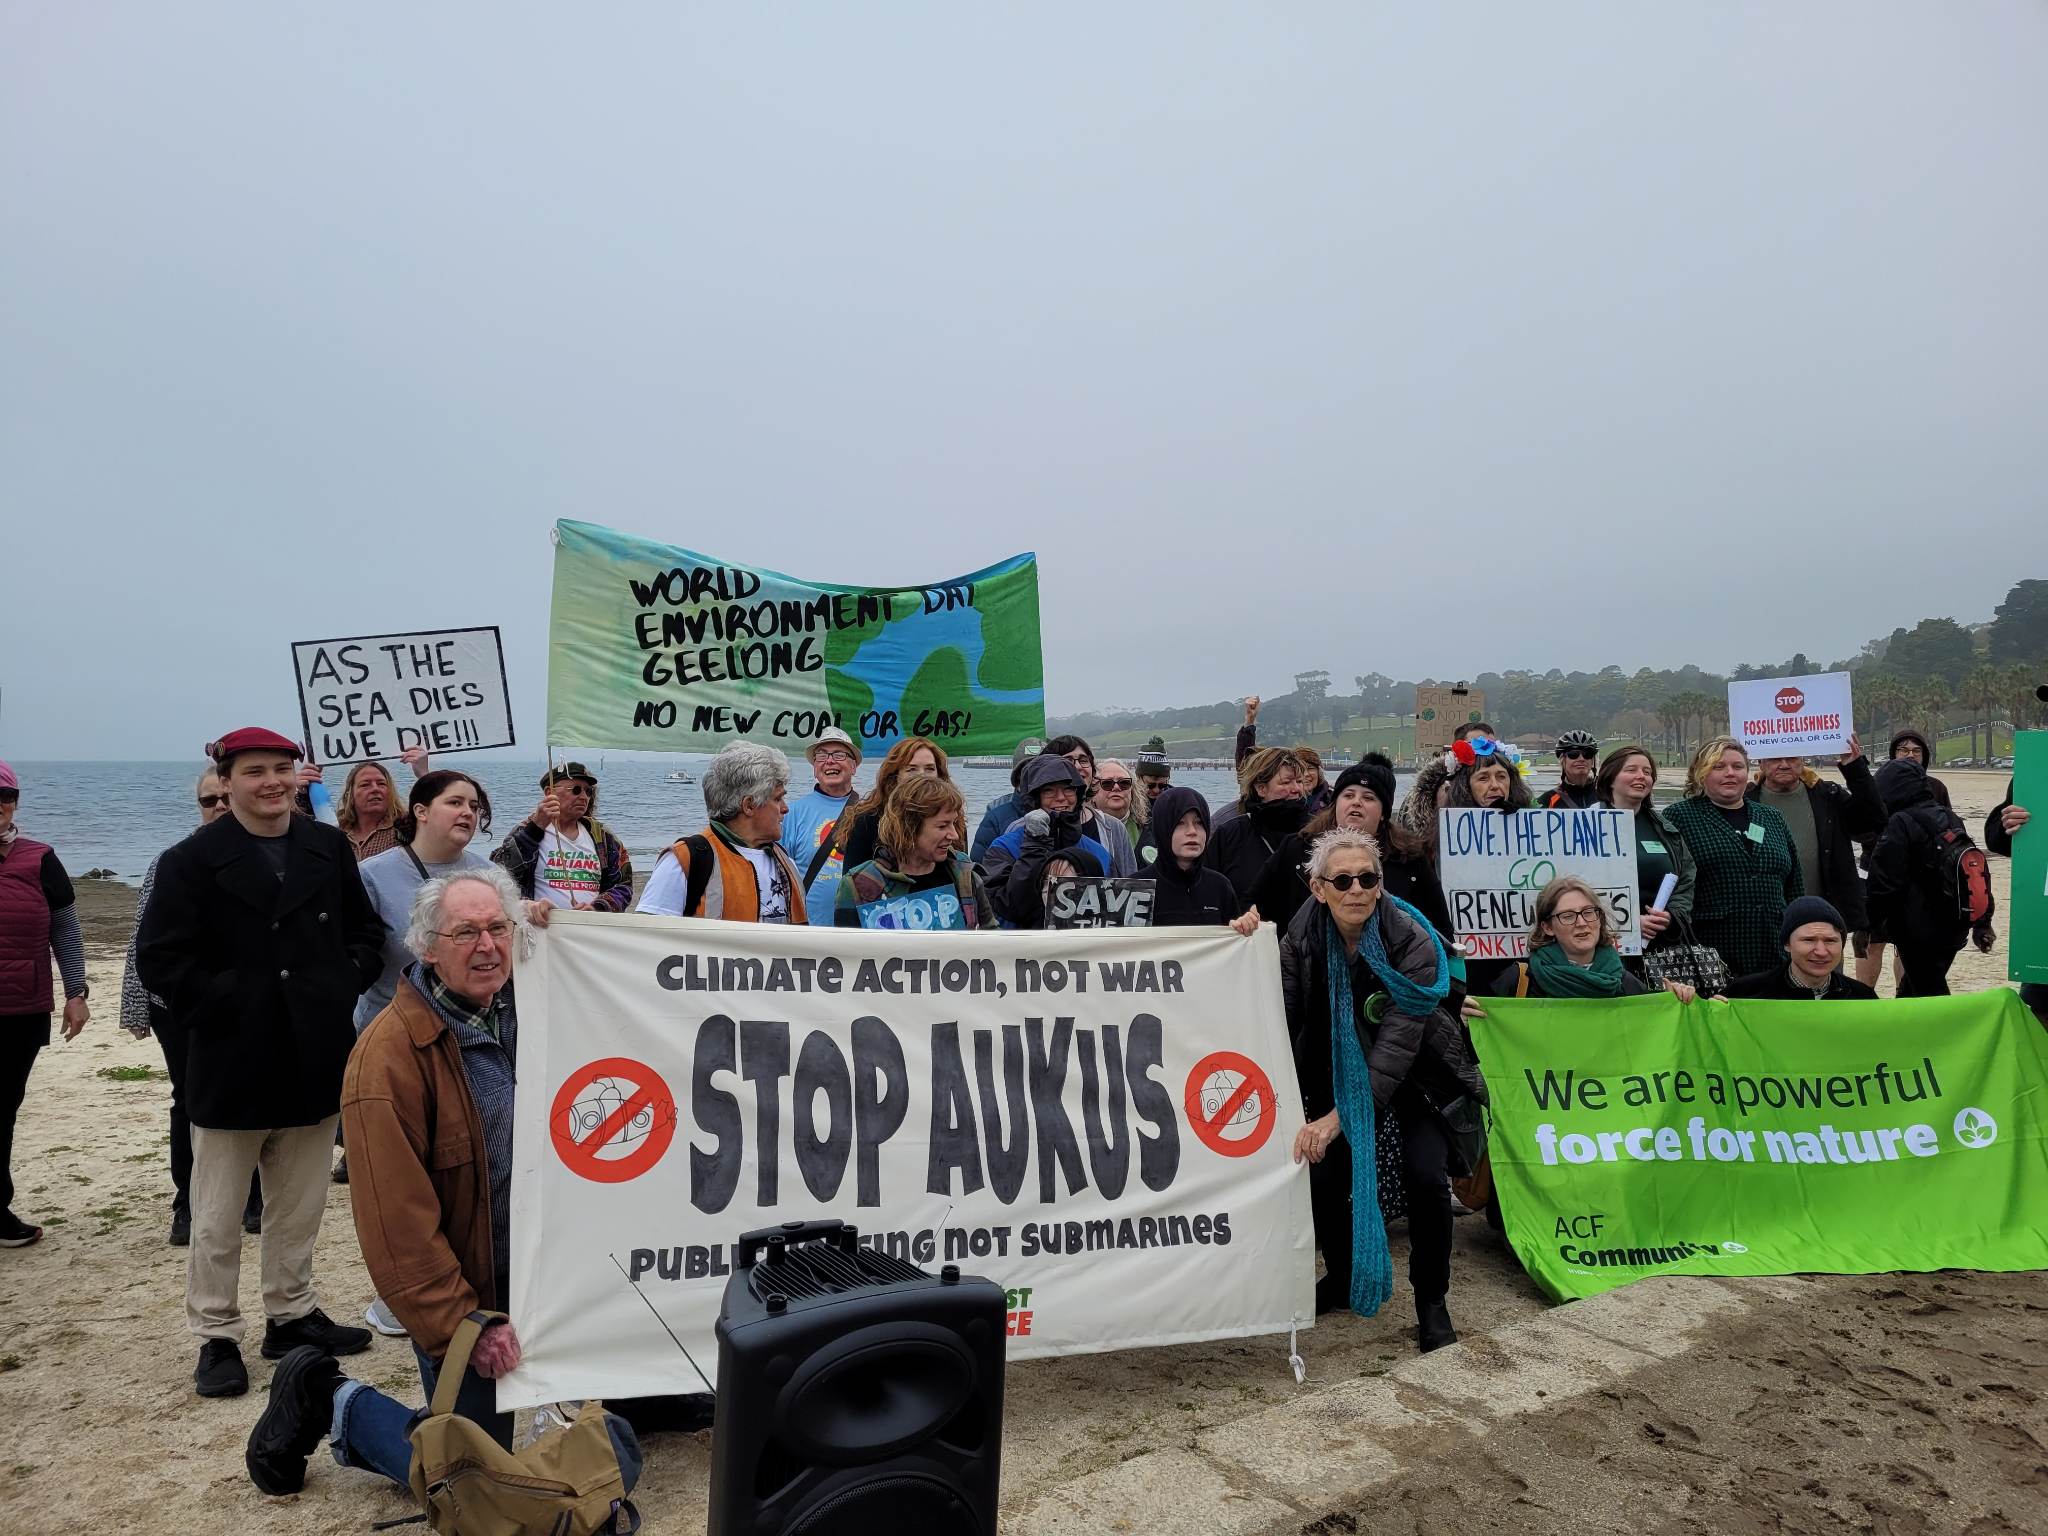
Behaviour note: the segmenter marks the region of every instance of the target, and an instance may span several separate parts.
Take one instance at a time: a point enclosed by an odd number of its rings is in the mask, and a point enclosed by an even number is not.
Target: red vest
[[[51,914],[41,883],[41,864],[50,847],[18,835],[0,856],[0,1015],[47,1014],[53,1010]]]

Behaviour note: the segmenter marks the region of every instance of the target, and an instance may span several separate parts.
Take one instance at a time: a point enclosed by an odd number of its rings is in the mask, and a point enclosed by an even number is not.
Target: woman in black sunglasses
[[[1362,832],[1340,827],[1322,835],[1310,851],[1310,902],[1291,921],[1281,947],[1283,994],[1307,1122],[1296,1136],[1295,1158],[1311,1164],[1311,1205],[1327,1272],[1317,1286],[1318,1312],[1346,1306],[1369,1316],[1388,1296],[1392,1283],[1374,1156],[1352,1154],[1376,1144],[1379,1120],[1390,1115],[1401,1129],[1401,1168],[1411,1236],[1409,1272],[1417,1314],[1419,1347],[1426,1352],[1457,1340],[1447,1307],[1452,1229],[1449,1185],[1451,1134],[1445,1111],[1457,1114],[1486,1099],[1486,1086],[1464,1043],[1463,1029],[1444,1007],[1450,993],[1450,965],[1442,942],[1417,909],[1383,891],[1377,844]]]

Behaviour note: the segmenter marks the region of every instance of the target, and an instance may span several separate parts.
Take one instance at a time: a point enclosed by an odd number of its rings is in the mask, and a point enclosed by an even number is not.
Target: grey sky
[[[577,516],[821,580],[934,581],[1029,547],[1039,553],[1052,710],[1282,692],[1298,667],[1397,675],[1846,655],[1867,636],[1933,613],[1983,619],[2016,578],[2048,574],[2048,176],[2048,11],[2035,3],[1283,6],[82,5],[0,0],[0,491],[9,561],[0,617],[0,756],[184,756],[228,724],[294,721],[290,640],[448,624],[504,625],[522,740],[541,740],[551,521]]]

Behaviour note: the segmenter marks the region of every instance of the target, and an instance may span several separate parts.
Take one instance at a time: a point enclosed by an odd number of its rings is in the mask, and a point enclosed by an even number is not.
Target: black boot
[[[269,1402],[249,1434],[244,1460],[253,1482],[266,1494],[280,1496],[298,1493],[303,1488],[307,1459],[330,1429],[334,1396],[346,1378],[332,1356],[313,1346],[301,1346],[290,1351],[275,1369],[269,1388]]]
[[[1418,1347],[1420,1352],[1427,1353],[1457,1342],[1458,1338],[1444,1300],[1440,1298],[1432,1302],[1417,1301],[1418,1333]]]

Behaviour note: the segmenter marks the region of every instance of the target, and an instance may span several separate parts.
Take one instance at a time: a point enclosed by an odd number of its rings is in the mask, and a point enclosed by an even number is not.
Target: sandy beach
[[[1658,1528],[1657,1512],[1686,1511],[1677,1528],[1711,1530],[2015,1531],[2048,1528],[2048,1275],[1822,1277],[1787,1283],[1768,1320],[1660,1367],[1655,1391],[1587,1392],[1473,1455],[1457,1454],[1457,1436],[1414,1450],[1396,1507],[1362,1514],[1350,1529],[1435,1531],[1478,1514],[1504,1530],[1583,1529]],[[96,1014],[87,1032],[42,1053],[22,1113],[15,1158],[19,1213],[50,1228],[40,1246],[0,1254],[0,1403],[6,1404],[10,1451],[0,1471],[0,1530],[32,1532],[79,1526],[198,1534],[356,1532],[409,1511],[408,1499],[319,1455],[302,1496],[269,1501],[247,1482],[241,1450],[270,1372],[254,1351],[260,1324],[255,1237],[247,1241],[242,1297],[258,1319],[246,1346],[253,1392],[242,1400],[202,1401],[191,1392],[194,1345],[183,1328],[184,1251],[168,1247],[167,1085],[157,1045],[118,1030],[119,973],[134,909],[131,889],[100,882],[81,885]],[[1310,1381],[1294,1386],[1283,1337],[1031,1363],[1009,1369],[1003,1482],[1005,1516],[1021,1516],[1061,1483],[1162,1447],[1192,1447],[1198,1437],[1337,1382],[1376,1375],[1413,1354],[1406,1284],[1378,1319],[1332,1318],[1302,1337]],[[1480,1220],[1458,1223],[1451,1308],[1466,1339],[1545,1313],[1547,1304]],[[652,1531],[697,1531],[703,1524],[708,1438],[654,1436],[638,1499]],[[343,1186],[332,1186],[316,1267],[324,1307],[355,1322],[370,1298]],[[381,1338],[346,1369],[411,1401],[418,1387],[408,1345]],[[2004,775],[1944,774],[1972,827],[2004,792]],[[2004,940],[1990,956],[1966,951],[1951,978],[1958,991],[2004,984]],[[1395,1265],[1403,1273],[1406,1237],[1396,1229]],[[2002,903],[2010,866],[1993,861]]]

